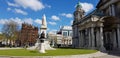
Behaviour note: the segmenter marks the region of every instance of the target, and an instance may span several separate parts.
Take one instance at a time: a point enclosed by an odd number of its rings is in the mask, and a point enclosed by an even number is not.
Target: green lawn
[[[45,52],[47,53],[43,54],[42,54],[37,51],[33,51],[22,49],[15,49],[11,50],[0,50],[0,55],[3,56],[3,55],[6,56],[56,56],[60,55],[58,56],[65,55],[72,55],[85,54],[93,53],[97,52],[97,50],[93,50],[83,49],[63,49],[49,50]]]

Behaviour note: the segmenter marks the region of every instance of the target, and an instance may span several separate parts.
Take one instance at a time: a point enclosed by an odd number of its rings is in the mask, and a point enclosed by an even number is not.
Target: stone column
[[[85,29],[82,34],[82,39],[83,41],[82,40],[83,46],[84,49],[85,47]]]
[[[81,31],[81,46],[83,49],[83,31]]]
[[[116,5],[112,4],[112,16],[115,16],[115,6]]]
[[[83,43],[81,42],[83,42],[82,39],[83,35],[82,37],[82,31],[80,31],[80,46],[81,48]]]
[[[89,38],[89,48],[91,48],[91,39],[90,28],[88,30],[89,36],[88,34]]]
[[[92,45],[93,50],[95,47],[95,38],[94,31],[94,27],[91,27],[91,33]]]
[[[120,48],[120,25],[118,23],[117,31],[118,43],[118,48]]]
[[[98,48],[100,47],[100,43],[99,40],[100,42],[100,38],[99,34],[100,36],[99,30],[99,28],[96,33],[96,35],[97,47]]]
[[[81,31],[79,31],[79,47],[81,47]]]
[[[103,23],[101,23],[100,30],[100,44],[101,42],[100,50],[104,52],[105,51],[104,44],[103,32]]]
[[[113,30],[113,39],[114,43],[113,41],[113,47],[116,48],[117,46],[116,36],[116,32],[117,31]]]

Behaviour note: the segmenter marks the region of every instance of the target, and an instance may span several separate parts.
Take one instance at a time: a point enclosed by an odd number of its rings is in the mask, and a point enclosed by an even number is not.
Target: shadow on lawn
[[[37,51],[30,51],[30,53],[37,53]]]
[[[96,49],[92,49],[84,48],[79,48],[67,47],[60,47],[58,48],[54,48],[57,49],[76,49],[80,50],[78,49],[85,50],[95,50],[100,51]]]

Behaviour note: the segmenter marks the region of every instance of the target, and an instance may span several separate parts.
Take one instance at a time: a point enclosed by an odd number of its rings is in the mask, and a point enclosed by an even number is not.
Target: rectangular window
[[[68,32],[65,32],[64,30],[63,35],[64,36],[68,36]]]
[[[70,31],[69,34],[69,36],[73,37],[72,36],[72,31]]]

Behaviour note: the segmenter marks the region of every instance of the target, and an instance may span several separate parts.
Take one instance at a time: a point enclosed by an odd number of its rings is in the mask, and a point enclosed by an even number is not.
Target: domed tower
[[[39,36],[43,31],[45,34],[45,38],[46,38],[47,26],[46,18],[45,13],[42,18],[42,23],[40,29],[40,33]]]
[[[76,11],[75,9],[73,16],[74,14],[74,19],[72,27],[73,31],[73,36],[72,40],[73,38],[72,42],[72,46],[75,47],[79,47],[79,43],[78,45],[79,42],[78,39],[79,41],[79,28],[81,28],[77,26],[79,25],[75,23],[77,23],[84,17],[84,13],[85,13],[83,9],[82,10],[82,6],[79,1],[76,6]]]
[[[82,8],[82,6],[80,2],[78,2],[76,6],[76,9],[74,13],[74,23],[77,23],[80,19],[84,17],[85,12]]]

